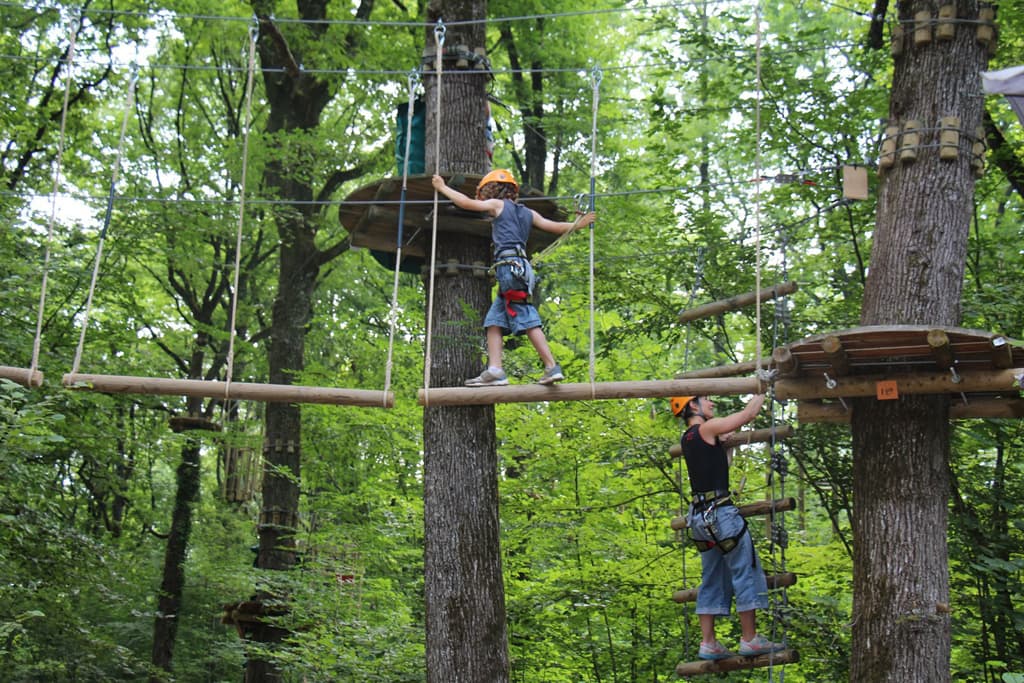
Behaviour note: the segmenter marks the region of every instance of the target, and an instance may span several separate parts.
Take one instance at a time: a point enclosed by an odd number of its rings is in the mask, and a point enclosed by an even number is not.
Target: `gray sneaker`
[[[785,645],[782,643],[773,642],[761,635],[756,635],[750,642],[741,639],[738,650],[738,654],[742,656],[753,656],[781,651],[785,649]]]
[[[508,385],[508,379],[506,374],[503,370],[496,373],[488,369],[478,376],[465,381],[465,386],[469,387],[486,386],[501,386]]]
[[[564,380],[564,375],[560,366],[561,365],[557,363],[550,368],[545,369],[544,373],[537,383],[543,385],[548,385],[558,381]]]

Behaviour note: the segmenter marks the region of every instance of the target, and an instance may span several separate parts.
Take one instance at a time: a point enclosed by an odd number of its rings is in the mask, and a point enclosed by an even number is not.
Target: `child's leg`
[[[500,370],[503,366],[503,338],[501,326],[488,326],[486,332],[486,338],[489,366]]]
[[[550,368],[555,365],[555,361],[551,352],[542,328],[540,327],[534,327],[526,331],[526,335],[535,348],[546,368]]]

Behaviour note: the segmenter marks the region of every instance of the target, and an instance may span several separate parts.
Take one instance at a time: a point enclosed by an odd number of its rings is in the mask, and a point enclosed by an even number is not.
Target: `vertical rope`
[[[104,221],[99,236],[93,271],[84,311],[80,336],[70,373],[73,381],[73,376],[78,373],[81,361],[93,298],[99,273],[105,239],[110,225],[121,161],[123,156],[128,118],[134,101],[134,95],[138,74],[138,68],[133,66],[125,101],[118,143],[107,201]]]
[[[387,394],[390,388],[393,366],[393,355],[395,331],[398,317],[398,306],[399,276],[402,257],[403,232],[408,182],[409,162],[411,150],[411,144],[416,86],[419,80],[419,74],[413,69],[408,76],[408,98],[407,121],[403,161],[402,184],[397,227],[396,250],[392,298],[389,314],[389,340],[385,374],[384,398],[382,400],[387,408]]]
[[[243,136],[243,151],[240,184],[239,211],[237,226],[230,324],[229,343],[225,380],[225,399],[229,397],[230,385],[232,379],[234,359],[234,342],[236,335],[236,323],[242,242],[245,211],[249,141],[251,122],[252,97],[255,66],[255,50],[257,38],[257,30],[251,27],[248,57],[248,67],[245,106],[245,126]]]
[[[439,201],[438,191],[434,190],[433,198],[431,252],[429,271],[429,287],[427,313],[426,340],[424,371],[424,404],[429,406],[429,390],[430,386],[433,306],[435,278],[436,249]],[[434,174],[440,174],[441,105],[442,97],[443,48],[446,28],[440,18],[434,30],[436,44],[435,65],[437,76],[437,91],[435,105],[435,161]]]
[[[61,182],[63,157],[66,135],[66,125],[69,107],[70,92],[73,81],[73,65],[77,34],[80,25],[76,21],[71,27],[66,62],[65,86],[59,131],[58,145],[54,164],[50,211],[47,224],[47,235],[44,256],[43,270],[35,333],[32,350],[31,362],[27,379],[27,386],[31,386],[39,361],[42,329],[48,285],[48,275],[51,256],[51,248],[56,217],[57,199]]]
[[[761,335],[761,208],[760,187],[762,171],[761,142],[762,54],[761,13],[762,9],[759,1],[755,9],[756,35],[756,90],[755,113],[756,142],[755,163],[755,231],[755,299],[756,318],[755,367],[759,375],[761,370],[762,346]]]
[[[589,228],[589,374],[593,399],[594,397],[596,376],[595,349],[595,226],[596,218]],[[602,75],[600,67],[595,65],[591,71],[592,91],[591,165],[590,176],[590,212],[595,211],[597,117],[599,105],[599,91]]]

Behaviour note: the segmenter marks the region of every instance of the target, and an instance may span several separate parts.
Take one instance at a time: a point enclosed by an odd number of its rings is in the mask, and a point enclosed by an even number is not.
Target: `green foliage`
[[[59,62],[76,6],[0,8],[0,45],[7,73],[0,111],[3,230],[0,234],[0,346],[5,363],[29,365],[44,253],[50,251],[40,364],[48,379],[40,391],[0,384],[0,677],[11,681],[136,680],[148,677],[155,606],[182,437],[169,433],[166,417],[184,412],[184,399],[66,393],[56,383],[74,355],[113,171],[112,162],[135,58],[141,66],[83,357],[83,370],[150,376],[223,377],[236,290],[235,379],[265,381],[267,332],[280,244],[268,191],[258,183],[271,152],[287,174],[338,201],[352,188],[394,173],[391,151],[394,106],[405,101],[406,70],[419,65],[424,34],[419,4],[375,3],[370,27],[352,24],[352,5],[330,2],[324,38],[294,20],[295,4],[269,3],[284,39],[329,88],[331,100],[318,124],[287,135],[266,121],[266,74],[256,73],[253,111],[244,110],[251,4],[192,0],[157,12],[133,2],[114,2],[108,12],[85,12],[66,134],[62,192],[74,197],[55,215],[53,239],[46,238],[64,84]],[[547,338],[572,381],[665,379],[681,371],[753,358],[788,340],[857,324],[870,251],[874,202],[841,202],[841,164],[873,164],[879,119],[885,115],[889,58],[861,48],[865,26],[859,14],[823,1],[765,8],[759,75],[752,6],[640,6],[490,3],[492,17],[551,15],[489,24],[487,48],[495,71],[496,166],[522,167],[531,126],[545,137],[544,187],[563,198],[588,188],[593,160],[599,219],[594,229],[594,299],[590,298],[590,235],[580,232],[537,261]],[[200,406],[207,416],[224,418],[225,435],[203,435],[202,496],[196,508],[174,662],[177,681],[233,680],[253,650],[217,618],[224,604],[246,599],[257,585],[289,596],[286,645],[267,653],[291,680],[423,680],[422,411],[414,403],[422,377],[424,287],[416,276],[400,276],[394,342],[390,334],[393,274],[354,249],[320,270],[303,384],[383,389],[390,357],[394,410],[304,406],[299,568],[280,577],[251,570],[260,499],[229,503],[220,498],[226,444],[260,448],[260,407],[242,405],[236,422],[213,400]],[[513,681],[669,680],[678,661],[693,658],[699,637],[692,608],[671,602],[672,591],[697,583],[699,560],[667,524],[681,509],[686,473],[667,454],[679,431],[661,399],[497,406],[503,560]],[[1014,422],[971,423],[956,428],[950,539],[954,679],[1016,681],[1024,665],[1013,641],[1021,629],[1021,435]],[[786,493],[802,500],[801,511],[787,514],[786,568],[800,578],[761,625],[783,631],[802,659],[784,672],[791,681],[845,680],[850,646],[852,477],[847,427],[805,424],[783,449],[790,466]],[[963,304],[964,325],[1023,337],[1020,239],[1022,203],[992,167],[978,186]],[[738,311],[680,326],[678,311],[786,278],[801,286],[783,305]],[[745,500],[771,495],[764,448],[741,448],[734,476],[746,476]],[[1002,5],[999,66],[1021,63],[1021,13]],[[515,382],[530,382],[541,372],[532,347],[510,341],[504,362]],[[322,250],[346,238],[328,202],[306,215]],[[1018,156],[1024,131],[1001,100],[986,103]],[[245,197],[239,288],[233,286],[239,199]],[[543,87],[510,74],[512,44]],[[597,135],[591,129],[593,66],[601,67]],[[782,554],[756,531],[765,564],[781,570]],[[758,670],[722,676],[728,680],[764,680]],[[727,641],[739,633],[732,618],[719,627]],[[349,180],[335,187],[333,173],[354,170]],[[792,420],[792,406],[776,406],[778,419]],[[251,115],[249,150],[242,138]]]

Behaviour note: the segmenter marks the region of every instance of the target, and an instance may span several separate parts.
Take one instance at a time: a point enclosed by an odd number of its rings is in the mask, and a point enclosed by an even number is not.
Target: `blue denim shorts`
[[[744,521],[736,506],[731,504],[715,508],[712,514],[707,518],[691,506],[688,515],[689,527],[694,540],[714,540],[712,534],[719,539],[731,538],[742,532],[742,536],[734,549],[724,554],[716,547],[701,553],[702,567],[702,582],[698,590],[695,613],[723,616],[730,614],[731,601],[735,598],[737,613],[755,609],[767,609],[768,603],[766,578],[749,531],[744,531]]]
[[[512,303],[511,308],[517,315],[510,316],[507,309],[506,303],[501,293],[508,290],[521,290],[532,291],[533,279],[533,272],[528,261],[522,258],[521,262],[525,278],[519,278],[514,275],[512,265],[502,264],[495,267],[495,274],[499,287],[499,293],[493,302],[485,317],[484,328],[494,326],[501,327],[503,336],[512,334],[519,335],[524,334],[527,330],[541,326],[542,322],[536,307],[530,303]]]

